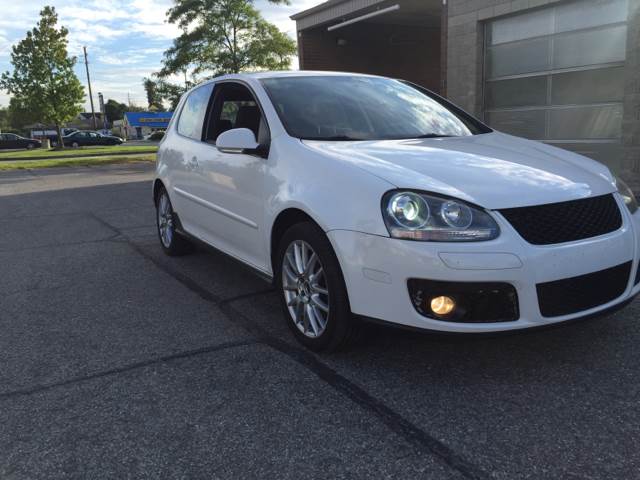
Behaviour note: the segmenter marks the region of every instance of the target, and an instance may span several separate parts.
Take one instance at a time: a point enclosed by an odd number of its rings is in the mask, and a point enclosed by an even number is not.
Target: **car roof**
[[[319,77],[317,76],[330,77],[342,76],[351,77],[381,77],[374,75],[348,72],[328,71],[317,71],[307,70],[301,71],[264,71],[247,73],[229,74],[218,76],[200,84],[198,86],[222,80],[246,80],[253,79],[258,80],[262,79],[277,78],[308,77]]]

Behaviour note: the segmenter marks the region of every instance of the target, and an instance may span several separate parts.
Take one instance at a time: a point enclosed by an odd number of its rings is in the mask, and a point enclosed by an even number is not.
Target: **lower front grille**
[[[575,277],[545,283],[537,284],[538,303],[543,317],[552,317],[566,315],[584,311],[599,306],[614,300],[622,295],[627,287],[631,271],[632,261],[607,269]]]

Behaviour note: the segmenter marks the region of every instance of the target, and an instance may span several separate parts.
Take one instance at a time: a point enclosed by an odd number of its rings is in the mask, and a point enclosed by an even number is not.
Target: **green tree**
[[[112,125],[114,121],[123,119],[126,112],[135,112],[142,111],[145,109],[132,105],[128,105],[109,98],[105,104],[105,114],[108,120]]]
[[[176,109],[182,95],[197,82],[186,82],[185,85],[177,85],[169,82],[161,78],[157,79],[158,80],[145,79],[145,82],[152,82],[154,90],[155,97],[160,103],[161,107],[160,109],[164,110],[164,104],[165,102],[169,104],[172,111]]]
[[[148,106],[149,110],[163,110],[164,108],[162,101],[161,93],[158,90],[158,83],[153,80],[149,78],[143,78],[143,85],[146,93]]]
[[[217,75],[225,73],[236,73],[249,70],[279,70],[289,68],[292,55],[296,52],[296,43],[274,25],[266,21],[254,7],[253,0],[175,0],[175,6],[168,11],[168,21],[179,26],[183,32],[174,42],[172,47],[164,53],[163,67],[159,74],[162,77],[190,70],[195,74],[210,73]],[[276,4],[288,4],[289,0],[269,0]]]
[[[11,97],[8,109],[9,118],[9,122],[13,128],[20,130],[24,129],[28,125],[36,124],[40,119],[28,106],[24,104],[16,97]]]
[[[0,132],[6,132],[6,131],[10,126],[10,119],[9,108],[0,106]]]
[[[127,104],[118,102],[112,99],[108,99],[105,105],[105,114],[108,121],[112,123],[117,120],[122,120],[124,117],[124,113],[128,111],[128,107]]]
[[[73,69],[77,58],[68,56],[67,47],[68,30],[64,27],[57,28],[58,17],[54,7],[46,6],[40,13],[40,19],[36,27],[27,33],[27,37],[12,47],[11,61],[13,72],[4,72],[0,80],[0,87],[8,91],[19,103],[44,122],[55,125],[60,139],[62,139],[61,127],[81,112],[84,99],[84,90]],[[64,147],[61,140],[59,146]]]

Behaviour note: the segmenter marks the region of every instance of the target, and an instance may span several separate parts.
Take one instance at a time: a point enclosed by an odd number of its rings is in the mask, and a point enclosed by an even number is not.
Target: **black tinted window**
[[[216,86],[216,94],[208,129],[205,139],[214,143],[219,135],[228,130],[238,128],[249,128],[254,134],[259,144],[267,144],[269,140],[268,130],[260,109],[252,93],[243,85],[231,82],[226,82]]]
[[[207,108],[213,88],[213,84],[206,84],[192,91],[189,95],[182,109],[179,119],[177,129],[180,134],[196,140],[202,140],[202,130]]]
[[[298,138],[314,139],[359,140],[413,138],[424,136],[466,136],[483,132],[438,101],[413,87],[392,79],[354,76],[311,76],[263,79],[262,82],[289,134]]]

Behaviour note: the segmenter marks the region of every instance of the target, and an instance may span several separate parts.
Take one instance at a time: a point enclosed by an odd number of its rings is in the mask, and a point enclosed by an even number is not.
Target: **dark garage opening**
[[[374,7],[360,9],[345,16],[335,17],[299,31],[300,67],[305,70],[327,70],[374,74],[409,80],[438,92],[441,88],[441,2],[432,0],[401,0],[377,3]],[[339,24],[350,21],[355,22],[344,26]],[[359,19],[370,14],[375,14],[369,18]]]

